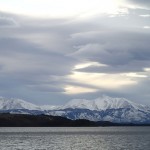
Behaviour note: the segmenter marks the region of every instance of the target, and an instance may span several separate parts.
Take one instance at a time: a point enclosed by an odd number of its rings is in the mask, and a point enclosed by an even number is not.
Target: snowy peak
[[[145,110],[146,108],[145,106],[138,104],[132,102],[124,98],[114,98],[106,96],[101,96],[103,97],[100,97],[94,100],[77,99],[72,100],[62,107],[62,109],[72,108],[73,109],[83,109],[96,110],[100,111],[102,110],[113,109],[128,108],[132,108],[141,110]]]
[[[0,97],[0,110],[17,110],[21,109],[34,110],[44,111],[45,110],[52,110],[60,108],[58,107],[60,106],[47,105],[39,106],[23,100],[21,99],[17,99],[13,98],[9,99],[2,97]]]
[[[86,108],[84,109],[91,108],[92,110],[91,101],[83,99],[74,99],[70,101],[63,106],[62,105],[61,109],[72,108],[72,109],[79,108],[83,109]]]
[[[8,110],[17,109],[21,109],[36,110],[40,110],[40,107],[33,104],[20,99],[15,99],[13,98],[9,99],[1,97],[0,98],[0,109],[3,110]]]
[[[94,100],[95,105],[99,108],[98,109],[104,110],[108,109],[112,109],[127,108],[133,108],[137,107],[136,104],[124,98],[113,98],[106,96],[102,96],[104,97],[101,97],[97,99]]]
[[[66,104],[62,106],[54,106],[50,105],[38,106],[20,99],[9,99],[1,97],[0,98],[0,112],[5,112],[21,114],[30,114],[34,115],[41,114],[57,116],[61,116],[66,117],[73,120],[78,119],[85,119],[95,121],[101,121],[122,122],[134,122],[132,123],[138,122],[138,123],[142,122],[146,123],[150,123],[150,107],[139,104],[134,103],[124,98],[112,98],[107,96],[103,96],[93,100],[79,99],[75,99],[70,101]]]
[[[0,110],[16,110],[21,109],[32,110],[47,111],[59,110],[70,109],[84,109],[101,111],[105,111],[109,109],[115,109],[115,110],[123,108],[124,109],[130,109],[139,110],[147,112],[150,112],[150,107],[139,104],[134,103],[124,98],[114,98],[106,96],[103,96],[93,100],[79,99],[74,99],[62,106],[58,106],[48,105],[38,106],[20,99],[15,99],[13,98],[9,99],[1,97],[0,98]]]

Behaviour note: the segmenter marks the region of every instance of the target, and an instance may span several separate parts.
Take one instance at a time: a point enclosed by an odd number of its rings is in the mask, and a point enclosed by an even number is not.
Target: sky
[[[20,98],[36,104],[51,104],[56,105],[63,104],[72,99],[94,99],[103,95],[114,97],[123,97],[138,103],[150,105],[150,28],[150,0],[60,0],[0,0],[0,96],[10,98]]]

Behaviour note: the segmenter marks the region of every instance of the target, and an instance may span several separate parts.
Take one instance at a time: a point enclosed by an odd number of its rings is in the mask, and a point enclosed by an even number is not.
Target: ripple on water
[[[150,146],[150,127],[108,127],[102,128],[104,127],[100,127],[98,128],[0,128],[0,150],[149,150]]]

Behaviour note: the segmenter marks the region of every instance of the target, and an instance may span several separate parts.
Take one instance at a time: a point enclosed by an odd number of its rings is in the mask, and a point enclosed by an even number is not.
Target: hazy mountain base
[[[133,124],[123,123],[125,124],[114,123],[106,121],[100,121],[96,122],[83,119],[75,120],[68,119],[63,117],[56,116],[40,115],[35,115],[19,114],[15,114],[3,113],[5,114],[0,114],[0,127],[90,127],[107,126],[150,126],[150,124]]]
[[[0,110],[0,113],[20,114],[37,115],[42,115],[59,116],[67,118],[73,120],[83,119],[93,121],[95,122],[100,121],[107,121],[115,123],[125,123],[144,124],[150,124],[150,114],[149,112],[145,112],[140,110],[136,110],[128,108],[126,109],[121,108],[119,109],[108,109],[104,111],[98,111],[94,110],[94,111],[86,109],[74,109],[56,110],[49,110],[45,111],[33,110],[21,109],[13,110]]]
[[[109,121],[115,123],[133,123],[137,124],[142,123],[150,123],[150,112],[146,112],[141,110],[137,110],[129,108],[122,108],[118,109],[108,109],[104,111],[105,110],[100,111],[84,109],[72,109],[58,110],[48,111],[44,113],[48,115],[61,116],[66,117],[73,120],[80,119],[84,119],[92,121]]]

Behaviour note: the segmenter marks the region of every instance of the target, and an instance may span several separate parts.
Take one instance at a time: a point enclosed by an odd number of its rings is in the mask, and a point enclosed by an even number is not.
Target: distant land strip
[[[96,122],[83,119],[75,120],[68,119],[64,117],[57,116],[41,115],[37,115],[19,114],[1,113],[0,116],[0,127],[97,127],[101,126],[105,127],[110,126],[150,126],[150,124],[142,124],[124,123],[114,123],[107,121],[98,121]]]

